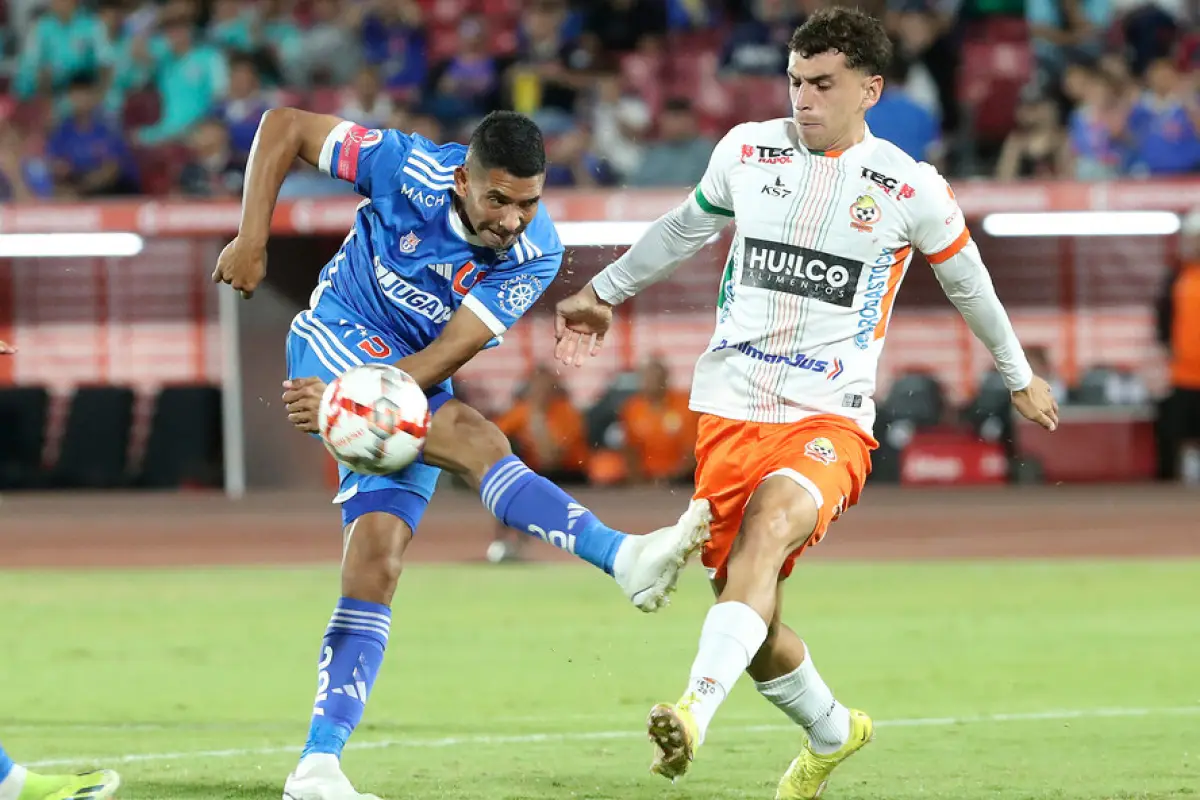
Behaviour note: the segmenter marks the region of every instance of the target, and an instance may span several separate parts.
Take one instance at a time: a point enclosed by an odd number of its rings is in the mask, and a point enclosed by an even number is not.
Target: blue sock
[[[14,767],[14,763],[1,746],[0,749],[0,782],[3,782],[9,775]]]
[[[383,605],[342,597],[338,602],[323,639],[319,665],[318,688],[309,734],[302,756],[318,753],[340,756],[347,740],[362,718],[366,702],[381,667],[390,631],[391,610]]]
[[[578,503],[555,484],[533,472],[517,456],[509,456],[494,464],[481,483],[480,492],[483,503],[498,520],[513,528],[530,534],[575,555],[611,575],[616,555],[627,534],[608,528],[587,509]]]

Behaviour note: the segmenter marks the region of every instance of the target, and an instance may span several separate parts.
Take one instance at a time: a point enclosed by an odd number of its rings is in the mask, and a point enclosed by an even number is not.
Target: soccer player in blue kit
[[[213,278],[249,296],[266,275],[265,246],[280,185],[297,157],[352,185],[365,198],[339,251],[323,269],[308,308],[295,317],[287,344],[289,419],[302,430],[316,433],[318,402],[327,382],[356,364],[391,363],[408,372],[426,392],[433,417],[421,460],[393,476],[365,476],[341,468],[340,494],[344,542],[341,593],[321,646],[317,695],[308,739],[297,767],[284,786],[286,800],[346,800],[375,797],[357,793],[339,767],[343,745],[359,722],[381,665],[390,630],[391,604],[406,548],[433,493],[440,469],[451,470],[475,488],[491,514],[507,525],[543,539],[606,571],[639,609],[652,612],[663,606],[684,564],[708,537],[708,502],[695,500],[675,525],[639,537],[605,527],[591,512],[515,458],[504,435],[478,412],[452,397],[451,376],[478,352],[499,343],[505,331],[528,310],[557,275],[564,249],[541,202],[546,156],[540,130],[527,116],[496,111],[480,122],[469,143],[440,146],[423,137],[394,130],[370,130],[335,117],[279,107],[263,116],[248,161],[239,234],[221,253]]]

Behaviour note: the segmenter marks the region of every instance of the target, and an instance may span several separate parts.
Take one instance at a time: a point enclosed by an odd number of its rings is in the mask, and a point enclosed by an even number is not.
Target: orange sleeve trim
[[[939,264],[944,262],[956,255],[963,249],[970,240],[970,230],[965,226],[959,236],[945,248],[934,254],[927,254],[926,257],[930,264]]]

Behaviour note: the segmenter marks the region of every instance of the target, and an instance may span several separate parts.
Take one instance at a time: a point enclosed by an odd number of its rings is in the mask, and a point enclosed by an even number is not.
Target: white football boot
[[[704,499],[691,500],[687,510],[674,525],[643,535],[629,535],[619,549],[614,562],[614,578],[626,595],[637,608],[649,614],[669,604],[669,594],[674,591],[680,573],[689,559],[708,540],[711,517],[709,502]]]
[[[331,754],[311,754],[302,758],[298,766],[288,777],[283,792],[283,800],[382,800],[375,795],[357,792],[343,773],[338,758]]]

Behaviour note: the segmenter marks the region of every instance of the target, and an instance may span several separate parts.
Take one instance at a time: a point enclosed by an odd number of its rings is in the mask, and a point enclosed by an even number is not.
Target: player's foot
[[[330,754],[312,754],[302,758],[295,771],[288,776],[283,793],[283,800],[382,800],[375,795],[357,792],[342,771],[337,757]]]
[[[814,753],[806,740],[803,750],[792,762],[777,788],[776,800],[813,800],[820,797],[827,785],[830,774],[836,766],[867,744],[873,737],[873,723],[870,717],[862,711],[850,709],[850,733],[846,743],[838,750],[833,753],[823,755]]]
[[[74,775],[40,775],[27,772],[22,790],[18,796],[18,800],[106,800],[113,797],[121,782],[118,773],[110,770],[100,770]]]
[[[708,540],[711,512],[707,499],[691,500],[691,504],[675,525],[648,534],[628,536],[618,552],[614,565],[614,576],[618,584],[635,606],[646,612],[656,611],[668,604],[668,595],[674,591],[679,574],[689,558]]]
[[[650,768],[651,772],[667,778],[673,782],[687,771],[693,758],[699,737],[698,726],[685,700],[676,705],[658,704],[652,708],[647,723],[649,737],[655,746],[655,758]]]

